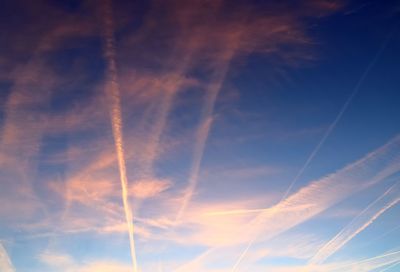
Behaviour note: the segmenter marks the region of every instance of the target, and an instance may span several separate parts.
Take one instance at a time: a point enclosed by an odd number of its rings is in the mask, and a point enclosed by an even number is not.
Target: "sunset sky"
[[[400,271],[400,2],[388,0],[314,0],[292,1],[278,0],[3,0],[0,5],[0,272],[251,272]]]

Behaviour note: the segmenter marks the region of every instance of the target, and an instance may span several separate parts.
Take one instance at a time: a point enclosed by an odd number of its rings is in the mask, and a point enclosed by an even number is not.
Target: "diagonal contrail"
[[[340,120],[354,98],[359,91],[366,78],[386,48],[390,40],[395,32],[396,32],[397,28],[394,28],[383,42],[377,53],[375,55],[364,71],[352,92],[340,110],[338,114],[312,152],[300,170],[292,181],[287,189],[283,195],[280,201],[281,202],[288,196],[291,190],[300,177],[309,165],[318,152],[332,132],[335,128],[337,124]],[[245,248],[235,263],[231,271],[236,271],[236,269],[239,265],[242,260],[257,238],[257,235],[248,242]],[[261,217],[262,213],[261,214],[256,217]]]
[[[105,56],[107,63],[107,69],[106,94],[110,103],[110,114],[115,147],[118,163],[122,192],[122,198],[128,230],[130,246],[130,252],[132,260],[133,270],[134,272],[138,272],[138,266],[136,256],[134,233],[133,216],[129,201],[127,176],[126,171],[126,165],[124,153],[124,148],[122,128],[122,121],[121,106],[119,85],[118,82],[115,55],[115,46],[114,31],[111,0],[105,0],[105,21],[104,19],[105,27]]]
[[[379,59],[386,48],[394,32],[390,32],[388,36],[384,41],[375,56],[367,66],[356,85],[352,92],[348,98],[343,105],[338,114],[328,128],[325,133],[309,156],[304,164],[290,184],[283,196],[281,200],[285,199],[288,195],[295,184],[302,175],[321,148],[324,144],[327,139],[335,128],[340,120],[352,101],[359,91],[360,88],[364,82],[371,70]]]
[[[0,270],[4,272],[15,272],[15,269],[10,259],[6,250],[3,246],[1,242],[0,243]]]
[[[387,253],[377,256],[359,261],[352,263],[343,265],[339,265],[333,269],[331,270],[334,271],[372,271],[383,266],[390,265],[394,263],[399,263],[400,259],[400,251],[395,251],[393,252]],[[363,266],[368,268],[368,270],[360,270]],[[354,270],[356,269],[360,269],[358,270]]]
[[[202,113],[200,124],[196,132],[196,137],[193,162],[191,168],[188,185],[184,193],[183,200],[175,221],[179,222],[185,211],[193,195],[197,185],[200,168],[204,152],[205,147],[213,121],[213,113],[216,100],[224,82],[230,65],[231,60],[236,50],[232,49],[224,55],[224,62],[218,71],[214,81],[211,84],[208,91]]]
[[[371,224],[381,215],[387,210],[396,205],[400,200],[400,182],[397,182],[369,205],[357,216],[334,237],[327,243],[310,259],[309,264],[321,264],[328,258],[336,252],[341,248],[348,242]]]
[[[400,260],[399,262],[395,262],[394,264],[390,265],[387,267],[379,271],[380,272],[388,271],[389,270],[399,265],[400,264]]]

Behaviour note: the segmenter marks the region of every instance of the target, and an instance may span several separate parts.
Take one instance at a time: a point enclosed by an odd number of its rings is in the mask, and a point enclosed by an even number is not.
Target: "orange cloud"
[[[6,250],[0,241],[0,270],[4,272],[15,272],[15,269],[10,259]]]
[[[166,190],[171,187],[172,184],[170,180],[164,179],[144,179],[142,180],[138,180],[132,183],[130,187],[130,194],[134,197],[141,199],[149,198],[154,197],[158,195]]]

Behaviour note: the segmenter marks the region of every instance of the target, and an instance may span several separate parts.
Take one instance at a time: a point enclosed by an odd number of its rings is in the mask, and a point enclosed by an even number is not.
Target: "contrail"
[[[193,52],[189,52],[187,56],[184,57],[182,63],[175,73],[168,77],[164,83],[165,87],[163,96],[160,102],[156,100],[158,117],[153,126],[149,135],[149,141],[146,147],[144,154],[144,163],[142,172],[141,176],[144,177],[153,176],[153,164],[157,157],[157,151],[160,144],[160,140],[167,123],[167,119],[173,105],[175,96],[182,86],[184,79],[185,73],[189,64],[190,59]]]
[[[318,152],[332,132],[338,123],[350,104],[353,99],[359,91],[360,88],[364,82],[370,71],[374,66],[386,48],[391,38],[395,32],[396,28],[392,31],[391,31],[374,57],[371,61],[367,66],[356,85],[353,91],[348,98],[340,110],[338,114],[327,130],[302,167],[290,184],[289,186],[283,195],[280,201],[281,202],[286,199],[291,190],[297,181],[309,165]],[[237,262],[236,262],[232,271],[235,271],[235,267],[239,265],[241,261],[247,253],[247,252],[254,242],[255,242],[256,238],[255,238],[249,242],[244,250],[241,254]]]
[[[265,232],[263,240],[271,238],[313,217],[344,199],[355,193],[370,187],[392,176],[400,171],[400,134],[380,148],[371,152],[359,160],[334,173],[312,182],[287,198],[256,216],[246,227],[246,232],[239,235],[247,235],[248,242],[245,249],[239,256],[231,271],[235,271],[249,250],[251,246],[261,234],[261,231]]]
[[[200,124],[196,132],[196,137],[193,162],[191,168],[188,185],[184,193],[182,204],[176,218],[176,222],[179,222],[186,209],[186,208],[192,197],[196,188],[198,179],[199,172],[204,152],[206,141],[207,141],[213,120],[213,113],[216,100],[226,77],[227,72],[228,72],[231,60],[235,52],[235,48],[231,48],[223,58],[223,63],[216,74],[215,79],[210,85],[207,94],[202,112]]]
[[[10,259],[6,250],[0,241],[0,270],[4,272],[15,272],[15,269]]]
[[[356,262],[348,264],[343,265],[339,265],[333,269],[331,270],[336,271],[344,271],[343,269],[346,268],[353,268],[353,269],[357,268],[361,268],[365,265],[368,270],[364,270],[367,271],[372,271],[383,266],[390,265],[394,263],[399,263],[400,259],[400,251],[396,251],[394,252],[386,253],[381,255],[366,259]],[[359,271],[365,271],[363,270],[356,270]],[[346,270],[346,271],[350,271],[351,270]]]
[[[380,272],[388,271],[389,270],[395,267],[400,264],[400,261],[395,263],[391,265],[390,265],[387,267],[379,271]]]
[[[159,146],[162,133],[166,126],[168,116],[172,108],[176,94],[179,92],[182,87],[185,80],[185,75],[190,65],[195,53],[198,48],[198,36],[196,36],[187,42],[187,51],[182,57],[182,53],[177,47],[175,51],[179,52],[180,63],[175,72],[163,79],[162,86],[164,93],[161,102],[157,101],[155,103],[157,110],[158,117],[149,135],[149,141],[146,147],[144,157],[145,155],[141,177],[153,176],[153,164],[157,157],[157,151]],[[179,57],[174,57],[172,62],[176,60]]]
[[[336,252],[341,248],[349,241],[361,232],[371,224],[382,214],[387,210],[396,205],[400,200],[400,182],[397,182],[385,192],[364,209],[360,214],[356,217],[333,238],[327,243],[313,256],[309,262],[309,264],[321,264],[328,258]],[[379,209],[378,212],[374,210]]]
[[[210,255],[215,249],[216,248],[211,248],[209,249],[208,249],[202,253],[194,259],[189,262],[182,265],[175,269],[174,272],[195,271],[195,268],[199,268],[200,265],[203,260],[204,259]]]
[[[354,89],[340,110],[338,114],[327,130],[310,155],[300,170],[292,181],[284,194],[281,199],[282,200],[286,198],[289,193],[300,177],[304,172],[325,142],[337,125],[340,120],[352,101],[359,91],[360,88],[363,84],[366,78],[376,63],[380,58],[382,54],[385,50],[391,38],[395,31],[391,31],[380,47],[380,48],[371,61],[367,66],[356,85]]]
[[[122,197],[126,220],[128,228],[130,247],[130,252],[132,260],[133,270],[134,272],[138,272],[138,267],[136,255],[134,236],[133,216],[129,201],[127,176],[126,171],[126,165],[124,153],[122,129],[122,120],[120,95],[115,57],[115,41],[113,31],[114,27],[113,24],[111,0],[105,0],[105,21],[104,19],[105,27],[105,56],[107,63],[107,71],[106,94],[111,103],[110,108],[111,121],[114,140],[116,153],[118,161],[119,171],[122,190]]]
[[[224,210],[212,212],[208,212],[202,214],[205,216],[225,216],[236,215],[240,215],[244,214],[245,215],[255,213],[265,212],[269,212],[274,208],[268,207],[270,208],[249,209],[244,209],[228,210],[224,211]],[[305,209],[313,207],[310,205],[305,204],[294,207],[291,209],[294,210]]]
[[[259,209],[243,209],[233,210],[223,211],[209,212],[203,214],[206,216],[223,216],[236,215],[247,214],[258,213],[269,210],[267,209],[269,208],[263,208]]]
[[[366,243],[363,246],[371,244],[376,241],[383,238],[384,237],[396,231],[400,228],[400,225],[397,225],[397,226],[391,229],[376,237],[370,240]]]

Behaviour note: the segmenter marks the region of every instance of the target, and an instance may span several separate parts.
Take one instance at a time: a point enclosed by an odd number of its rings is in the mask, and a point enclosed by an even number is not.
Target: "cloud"
[[[210,10],[206,10],[204,15],[202,7],[194,13],[186,23],[187,27],[191,27],[193,33],[202,33],[196,40],[195,48],[200,48],[201,55],[198,60],[201,64],[200,68],[208,70],[208,81],[199,124],[195,136],[195,144],[193,152],[193,160],[188,180],[188,184],[183,197],[181,207],[178,212],[176,221],[179,221],[183,215],[197,188],[198,177],[206,145],[214,118],[214,108],[219,94],[226,80],[231,64],[236,57],[248,55],[257,52],[278,57],[284,59],[288,62],[303,58],[302,54],[292,56],[289,52],[282,49],[286,46],[305,46],[309,41],[297,18],[305,14],[290,13],[287,9],[287,15],[277,15],[263,16],[255,11],[251,14],[245,9],[240,11],[234,10],[229,14],[219,14],[220,8],[225,4],[221,2]],[[334,5],[321,4],[317,0],[313,6],[317,10],[335,9]],[[201,20],[208,23],[197,25],[198,19],[204,17],[208,17],[210,13],[214,16],[208,20]],[[180,8],[185,11],[191,10],[180,2]]]
[[[15,268],[14,268],[9,256],[6,250],[0,241],[0,270],[4,272],[15,272]]]
[[[53,253],[46,252],[39,255],[39,260],[43,263],[50,268],[56,269],[61,272],[92,272],[90,271],[107,272],[111,271],[120,272],[128,272],[132,270],[132,267],[129,265],[113,261],[99,260],[95,260],[93,261],[80,263],[73,259],[70,255],[67,254]]]
[[[261,210],[257,206],[262,207],[266,201],[261,198],[255,198],[254,202],[222,201],[218,203],[209,203],[193,202],[187,213],[178,224],[173,224],[175,231],[171,231],[168,226],[172,223],[164,218],[168,215],[168,209],[174,210],[179,201],[171,206],[159,204],[164,207],[160,221],[153,217],[139,222],[149,228],[157,226],[156,230],[152,229],[152,237],[157,240],[161,239],[187,246],[204,246],[221,250],[225,250],[234,248],[238,249],[256,236],[254,244],[260,246],[288,230],[318,215],[356,193],[379,183],[399,172],[400,137],[397,136],[381,147],[336,172],[311,182],[279,203]],[[310,258],[317,250],[317,245],[321,246],[322,241],[315,241],[316,245],[308,254]],[[233,251],[231,256],[226,259],[233,259],[237,251]],[[288,254],[293,255],[289,249]]]
[[[151,251],[151,257],[170,245],[186,252],[185,256],[162,266],[166,272],[173,266],[183,271],[232,271],[228,269],[211,268],[205,265],[210,259],[218,263],[226,257],[227,266],[231,265],[244,244],[255,237],[255,248],[247,258],[254,262],[273,257],[309,258],[321,244],[319,237],[303,235],[296,236],[286,235],[286,231],[320,214],[356,192],[372,186],[399,171],[399,137],[362,159],[332,174],[313,181],[278,204],[272,205],[279,195],[255,191],[250,200],[241,201],[225,197],[213,202],[206,193],[214,190],[212,182],[208,182],[203,195],[198,194],[198,181],[209,138],[213,137],[212,128],[218,114],[219,96],[223,96],[224,85],[231,80],[231,72],[241,68],[248,55],[259,54],[280,65],[296,65],[315,56],[309,52],[313,42],[304,23],[337,11],[341,5],[330,1],[303,1],[292,8],[285,3],[264,2],[265,8],[256,10],[244,4],[233,5],[228,1],[196,1],[154,1],[137,21],[143,24],[133,27],[124,16],[132,11],[124,1],[115,4],[116,18],[117,47],[114,62],[118,61],[118,73],[121,108],[113,123],[121,123],[115,140],[120,141],[124,135],[124,153],[117,156],[113,150],[112,137],[107,117],[107,102],[102,96],[103,78],[96,78],[83,85],[82,90],[88,97],[79,97],[64,109],[53,110],[64,97],[62,89],[72,90],[86,80],[74,76],[85,70],[77,60],[78,69],[64,74],[52,68],[55,60],[48,56],[73,44],[73,39],[99,35],[97,27],[83,18],[68,17],[65,24],[60,23],[53,29],[42,29],[47,34],[35,47],[35,56],[25,65],[18,66],[8,77],[14,77],[15,84],[6,103],[6,118],[1,133],[0,160],[2,170],[7,171],[7,188],[1,192],[0,213],[25,219],[42,208],[45,219],[33,215],[35,224],[19,224],[16,229],[26,231],[22,236],[49,237],[62,240],[67,235],[96,235],[96,239],[105,240],[124,235],[128,229],[120,196],[121,192],[116,165],[123,154],[126,165],[127,195],[135,200],[132,208],[137,216],[128,221],[134,222],[141,255]],[[39,258],[42,263],[58,271],[78,272],[95,271],[130,271],[131,267],[127,264],[103,260],[76,261],[70,255],[45,252]],[[215,168],[224,187],[230,189],[228,181],[233,178],[243,180],[267,178],[283,170],[257,164],[246,167]],[[206,248],[204,253],[187,265],[178,266],[186,261],[187,248]],[[51,152],[46,149],[47,137],[63,138]],[[291,268],[283,267],[273,271],[308,271],[301,267]],[[332,264],[315,266],[318,271],[326,271]],[[94,1],[87,1],[85,6],[93,9]],[[254,271],[266,271],[254,263]],[[212,170],[204,179],[214,175]],[[67,82],[77,80],[77,85]],[[83,22],[82,29],[76,26]],[[122,117],[125,121],[122,130]]]
[[[133,183],[130,187],[130,194],[134,197],[141,199],[151,198],[156,196],[171,187],[172,183],[169,180],[165,179],[153,179],[145,180],[147,179],[143,180],[138,180]]]
[[[39,255],[39,260],[49,266],[59,269],[64,269],[68,270],[68,267],[72,267],[75,265],[74,261],[71,256],[70,256],[66,254],[59,254],[47,252],[46,252]]]

